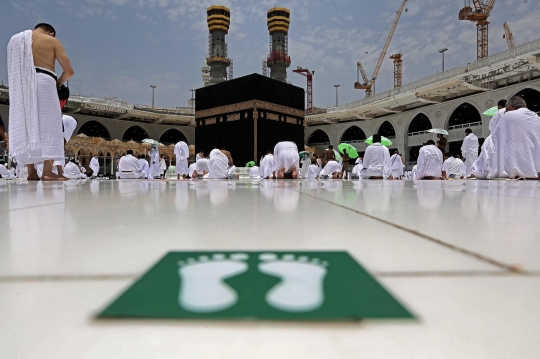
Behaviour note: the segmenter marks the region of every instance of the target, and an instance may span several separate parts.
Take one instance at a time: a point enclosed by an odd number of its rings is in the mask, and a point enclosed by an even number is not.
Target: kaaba
[[[196,90],[195,115],[196,120],[195,141],[197,151],[203,150],[208,153],[215,148],[215,141],[220,140],[225,141],[226,149],[230,151],[236,166],[241,168],[249,161],[257,162],[280,141],[293,141],[301,152],[304,147],[304,89],[257,74],[246,76],[202,88]]]

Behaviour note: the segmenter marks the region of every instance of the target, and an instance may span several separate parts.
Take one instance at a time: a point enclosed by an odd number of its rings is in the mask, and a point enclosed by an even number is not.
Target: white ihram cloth
[[[250,168],[249,173],[249,177],[252,179],[260,179],[260,168],[258,166],[254,166]]]
[[[308,180],[313,180],[317,178],[320,175],[321,169],[318,165],[312,164],[311,164],[308,169]]]
[[[495,149],[492,141],[492,137],[490,134],[485,140],[481,148],[481,152],[479,156],[473,164],[471,168],[471,172],[474,177],[478,179],[489,179],[489,173],[492,166],[491,160],[492,162],[494,159]]]
[[[147,160],[143,158],[141,158],[137,161],[141,164],[141,168],[144,174],[144,178],[149,178],[149,164]]]
[[[308,169],[310,165],[311,161],[309,157],[305,157],[300,161],[301,165],[301,170],[300,172],[301,178],[307,178],[308,174]]]
[[[13,178],[11,172],[4,166],[6,165],[0,164],[0,175],[5,179],[9,179]]]
[[[268,154],[261,160],[260,165],[261,178],[267,178],[272,177],[272,174],[274,170],[274,157],[272,154]]]
[[[229,170],[228,159],[226,155],[218,149],[215,149],[210,152],[209,159],[209,173],[204,177],[211,179],[224,179],[228,178],[229,174]]]
[[[291,172],[293,167],[295,167],[297,171],[299,168],[299,158],[298,149],[295,143],[287,141],[283,141],[276,144],[274,151],[274,171],[278,172],[283,168],[285,168],[285,173]]]
[[[360,177],[360,175],[363,169],[363,164],[361,163],[359,163],[355,165],[352,170],[351,175],[356,177]]]
[[[417,170],[418,166],[416,165],[414,166],[413,167],[413,168],[411,172],[411,179],[413,180],[417,180],[418,178]]]
[[[465,164],[468,177],[471,173],[471,168],[474,161],[478,158],[478,154],[479,144],[478,137],[472,133],[465,137],[461,148],[462,156],[465,157]]]
[[[121,158],[118,165],[119,170],[117,173],[117,177],[121,179],[136,179],[143,178],[145,174],[142,169],[140,162],[132,155],[129,154],[122,157]]]
[[[150,176],[149,178],[159,177],[161,174],[160,165],[159,150],[156,148],[150,152],[150,167],[149,171]]]
[[[197,169],[197,165],[196,163],[192,163],[189,167],[188,170],[188,174],[190,178],[193,178],[194,174],[194,173]]]
[[[176,157],[176,168],[177,174],[182,175],[188,175],[188,167],[189,147],[184,141],[180,141],[175,145],[174,149],[174,153]]]
[[[64,128],[63,135],[66,142],[67,143],[70,139],[77,125],[77,121],[71,116],[67,115],[62,115],[63,127]]]
[[[441,178],[442,174],[443,157],[442,153],[439,148],[434,145],[428,145],[421,147],[418,158],[417,163],[417,178],[422,179],[425,177],[430,177]]]
[[[327,162],[327,163],[320,173],[320,176],[329,176],[333,175],[333,173],[337,172],[341,172],[341,166],[337,161],[331,160]]]
[[[466,171],[466,167],[465,164],[461,159],[457,158],[455,159],[458,161],[459,161],[461,167],[461,171],[462,177],[466,177],[465,178],[467,177]]]
[[[203,175],[204,172],[209,172],[209,160],[206,158],[199,158],[196,162],[197,173],[201,175]]]
[[[441,170],[446,172],[446,177],[449,178],[460,178],[462,177],[461,166],[462,161],[459,160],[453,157],[449,157],[448,159],[444,161],[442,168],[443,169]]]
[[[504,108],[502,109],[500,109],[495,116],[492,117],[489,123],[489,128],[490,132],[493,132],[499,123],[499,122],[502,117],[506,112],[506,109]]]
[[[167,167],[165,159],[161,159],[160,162],[160,167],[161,173],[162,173],[167,170]]]
[[[508,112],[504,114],[491,136],[495,151],[493,165],[490,169],[489,178],[503,177],[514,178],[514,177],[537,178],[540,171],[540,119],[537,114],[526,108],[522,108],[517,110]]]
[[[364,168],[361,173],[361,177],[365,179],[369,179],[371,177],[382,177],[386,180],[391,174],[390,154],[388,148],[384,146],[380,143],[375,143],[367,147],[363,159],[363,164]]]
[[[71,162],[67,162],[65,166],[64,165],[63,173],[64,177],[71,179],[82,179],[87,178],[85,177],[87,176],[82,173],[81,173],[80,169],[75,163]]]
[[[402,176],[403,176],[404,165],[400,155],[396,154],[395,154],[390,157],[390,161],[392,170],[392,175],[394,178],[398,178]]]
[[[91,161],[90,159],[89,167],[92,171],[92,176],[96,177],[98,176],[100,167],[98,158],[92,157]]]

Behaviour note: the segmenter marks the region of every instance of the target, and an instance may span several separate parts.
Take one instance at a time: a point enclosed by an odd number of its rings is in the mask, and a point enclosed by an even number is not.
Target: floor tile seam
[[[97,281],[109,281],[132,280],[139,278],[142,274],[101,274],[93,275],[89,274],[87,275],[81,274],[83,275],[24,275],[0,276],[0,284],[13,283],[47,282],[74,282]]]
[[[540,272],[536,271],[530,272],[522,272],[518,273],[505,270],[499,271],[422,271],[400,272],[387,272],[383,271],[377,272],[371,272],[372,276],[383,278],[423,278],[438,277],[442,278],[447,277],[458,277],[462,278],[469,277],[513,277],[522,278],[527,277],[536,278],[540,277]]]
[[[423,233],[394,223],[378,217],[360,211],[313,195],[309,193],[304,192],[293,189],[289,189],[333,205],[338,207],[358,214],[409,233],[421,238],[428,240],[452,250],[490,264],[500,268],[502,268],[510,272],[523,273],[523,271],[517,266],[507,264],[473,251],[457,246]]]

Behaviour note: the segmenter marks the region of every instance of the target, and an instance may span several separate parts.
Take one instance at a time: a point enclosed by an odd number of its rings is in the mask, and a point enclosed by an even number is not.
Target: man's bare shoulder
[[[220,150],[221,152],[227,156],[231,156],[231,153],[229,151],[225,150]]]

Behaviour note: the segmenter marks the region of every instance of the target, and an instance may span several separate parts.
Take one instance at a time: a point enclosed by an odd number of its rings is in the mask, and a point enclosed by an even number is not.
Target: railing
[[[430,133],[426,131],[428,130],[424,131],[420,131],[412,132],[408,133],[408,136],[414,136],[428,133]]]
[[[164,108],[157,108],[145,105],[141,105],[137,104],[133,106],[134,111],[135,110],[143,111],[161,114],[182,115],[194,115],[195,110],[191,107]]]
[[[363,139],[359,140],[355,140],[345,141],[341,141],[341,143],[353,144],[356,143],[365,143],[365,140],[367,139]]]
[[[450,126],[449,129],[450,130],[458,129],[463,128],[473,127],[477,126],[481,126],[482,124],[481,120],[480,122],[476,122],[463,124],[459,125]]]
[[[79,95],[73,95],[69,97],[69,102],[77,102],[89,104],[94,105],[99,105],[112,107],[119,108],[126,110],[131,110],[134,108],[125,101],[117,100],[109,100],[97,98],[81,96]]]
[[[330,142],[324,142],[322,143],[308,143],[308,147],[321,146],[326,146],[330,145]]]

